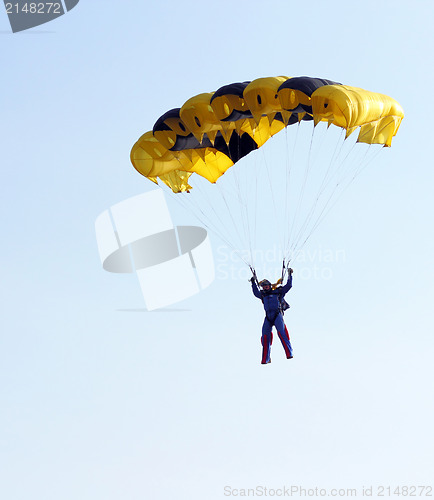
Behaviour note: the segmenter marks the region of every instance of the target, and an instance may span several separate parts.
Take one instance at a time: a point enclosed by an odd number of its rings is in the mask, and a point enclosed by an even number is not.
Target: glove
[[[291,276],[293,273],[293,269],[292,268],[288,268],[288,272]]]
[[[255,281],[255,278],[256,277],[252,276],[249,281],[252,283],[256,282]]]

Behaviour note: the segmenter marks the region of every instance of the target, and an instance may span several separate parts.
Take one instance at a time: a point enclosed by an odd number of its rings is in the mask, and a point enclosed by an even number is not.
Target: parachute
[[[189,99],[179,108],[169,110],[156,121],[152,130],[143,134],[133,146],[130,157],[135,170],[156,184],[161,182],[177,195],[188,196],[188,203],[196,201],[194,179],[202,178],[208,183],[219,185],[232,171],[266,145],[268,140],[283,130],[298,128],[305,123],[313,123],[313,133],[319,124],[343,131],[342,145],[358,129],[356,144],[390,146],[405,114],[398,102],[388,96],[320,78],[277,76],[226,85],[213,92],[199,94]],[[329,206],[331,198],[324,195],[325,187],[331,186],[332,198],[343,179],[342,159],[334,149],[330,158],[322,162],[325,166],[323,176],[317,174],[319,191],[314,195],[298,229],[291,228],[291,235],[283,238],[281,252],[289,261],[295,250],[308,239]],[[312,141],[308,141],[304,174],[299,175],[300,192],[290,214],[287,207],[290,194],[290,165],[271,169],[262,165],[259,170],[268,169],[268,176],[277,169],[277,185],[286,184],[286,190],[272,196],[274,206],[279,200],[280,206],[275,206],[275,219],[280,219],[285,227],[292,226],[287,219],[296,217],[305,201],[306,182],[311,173]],[[252,178],[259,175],[258,169],[251,166],[243,169],[246,184],[243,188],[238,172],[233,172],[234,184],[233,189],[223,189],[224,204],[234,220],[234,211],[227,202],[232,197],[241,213],[241,223],[233,221],[235,233],[250,233],[258,202],[257,197],[249,209],[246,195],[252,188]],[[213,204],[213,200],[206,194],[203,198],[212,205],[209,220],[210,226],[215,223],[219,212]],[[200,203],[193,209],[207,218],[207,210]],[[263,177],[260,183],[260,190],[269,182]],[[358,173],[350,169],[349,181]],[[252,241],[250,236],[250,258],[253,252]],[[223,226],[220,236],[227,231]],[[324,158],[320,151],[317,156]]]

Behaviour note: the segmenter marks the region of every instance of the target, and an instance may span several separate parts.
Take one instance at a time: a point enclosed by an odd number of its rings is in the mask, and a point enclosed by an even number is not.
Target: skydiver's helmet
[[[265,291],[270,291],[271,289],[271,283],[267,280],[265,279],[260,282],[259,281],[259,286]]]

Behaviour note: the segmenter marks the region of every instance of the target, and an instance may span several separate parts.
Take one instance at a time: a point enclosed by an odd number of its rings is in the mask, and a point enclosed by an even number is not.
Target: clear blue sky
[[[1,113],[1,244],[0,425],[0,497],[9,500],[225,499],[224,488],[301,486],[334,488],[433,484],[434,463],[433,267],[433,185],[430,90],[434,70],[432,65],[434,4],[430,1],[300,2],[221,1],[217,3],[161,1],[81,1],[70,13],[31,31],[12,35],[5,12],[0,9]],[[307,269],[328,267],[330,279],[296,278],[289,296],[292,307],[286,317],[296,357],[288,363],[276,338],[271,366],[259,365],[262,306],[251,294],[246,278],[227,279],[219,240],[213,239],[218,278],[207,290],[177,305],[178,311],[146,313],[135,276],[107,274],[100,268],[93,221],[108,206],[152,188],[129,164],[130,147],[165,110],[181,105],[189,96],[233,82],[280,74],[317,76],[392,95],[407,113],[395,142],[355,181],[309,243],[311,261],[302,265]],[[326,265],[318,256],[321,249],[346,255]],[[180,212],[176,223],[195,222]]]

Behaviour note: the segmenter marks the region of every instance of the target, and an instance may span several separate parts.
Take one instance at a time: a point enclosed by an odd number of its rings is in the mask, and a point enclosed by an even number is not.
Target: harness
[[[277,311],[272,317],[270,313],[266,312],[266,316],[269,321],[274,324],[275,321],[277,317],[281,312],[282,316],[286,310],[290,308],[290,306],[283,297],[282,298],[278,298],[279,306]],[[263,296],[261,296],[261,300],[264,304]]]
[[[271,324],[273,325],[276,319],[280,313],[280,310],[276,312],[273,317],[268,313],[266,313],[266,317]]]

